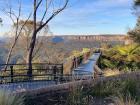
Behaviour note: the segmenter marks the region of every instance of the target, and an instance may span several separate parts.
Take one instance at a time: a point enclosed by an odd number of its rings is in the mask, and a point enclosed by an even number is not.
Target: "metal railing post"
[[[56,69],[57,69],[55,65],[53,68],[53,72],[54,80],[55,82],[57,77],[56,76]]]
[[[64,67],[62,63],[61,68],[61,76],[60,80],[63,80],[63,75]]]
[[[11,83],[13,83],[13,77],[14,75],[13,70],[13,66],[10,66],[10,68],[11,74],[10,72],[11,79]]]
[[[102,52],[100,50],[100,54],[101,54],[98,61],[98,66],[101,68],[102,67],[101,62],[102,56]]]
[[[74,55],[73,62],[73,68],[71,69],[75,69],[76,67],[76,57]]]
[[[35,64],[37,65],[34,69],[33,67],[34,74],[31,76],[35,78],[33,79],[28,78],[28,75],[26,73],[28,69],[26,69],[26,64],[8,64],[8,71],[7,69],[5,73],[2,69],[0,72],[1,73],[0,84],[3,83],[12,83],[17,82],[15,83],[21,82],[25,82],[40,81],[49,81],[51,80],[56,82],[57,84],[60,80],[60,83],[62,79],[63,81],[64,76],[63,72],[64,72],[63,64],[48,64],[49,67],[47,67],[49,71],[44,71],[47,69],[43,67],[45,66],[43,65],[47,65],[45,63],[43,64],[39,63]],[[14,72],[17,71],[18,71],[18,73]],[[3,64],[4,66],[7,64]],[[16,69],[15,67],[16,65]],[[53,78],[50,78],[51,77]]]

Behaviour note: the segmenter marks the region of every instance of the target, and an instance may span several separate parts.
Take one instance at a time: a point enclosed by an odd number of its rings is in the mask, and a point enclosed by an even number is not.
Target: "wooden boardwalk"
[[[1,84],[0,87],[0,89],[4,89],[9,90],[14,92],[25,91],[34,90],[44,88],[46,88],[50,86],[55,86],[61,84],[62,84],[62,82],[58,80],[59,81],[55,81],[52,80],[48,81],[38,81],[28,82],[12,83]],[[97,63],[98,60],[100,56],[100,53],[94,53],[87,61],[86,63],[83,63],[73,71],[72,75],[71,75],[67,77],[71,79],[68,82],[67,80],[65,81],[64,79],[63,83],[66,83],[72,81],[71,77],[72,79],[74,76],[78,76],[79,77],[75,79],[76,81],[84,79],[82,78],[85,77],[92,77],[90,78],[83,78],[86,79],[91,79],[94,75],[93,76],[94,72],[94,67]],[[65,77],[66,76],[62,77],[65,78]]]
[[[78,75],[80,74],[87,75],[85,74],[90,75],[94,76],[94,71],[95,73],[94,67],[97,63],[100,56],[100,53],[94,53],[87,61],[86,63],[82,63],[80,66],[75,69],[74,68],[73,74]]]

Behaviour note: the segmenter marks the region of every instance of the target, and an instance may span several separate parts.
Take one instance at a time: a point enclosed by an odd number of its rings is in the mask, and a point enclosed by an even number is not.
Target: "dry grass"
[[[118,75],[122,73],[123,72],[121,72],[117,69],[112,69],[114,70],[109,69],[105,69],[107,70],[104,70],[104,75],[105,77]]]
[[[73,63],[71,59],[67,60],[64,64],[64,74],[70,74],[71,72],[71,70]]]
[[[0,105],[24,105],[24,96],[22,95],[17,95],[5,90],[0,90]]]
[[[122,95],[117,96],[119,97],[114,97],[110,98],[113,100],[114,105],[139,105],[135,100],[134,98],[133,100],[129,94],[127,97],[124,98]]]
[[[90,95],[86,92],[88,91],[85,91],[83,86],[82,85],[78,87],[73,86],[70,88],[70,92],[67,98],[66,102],[67,104],[65,105],[92,105],[93,101],[93,96]]]

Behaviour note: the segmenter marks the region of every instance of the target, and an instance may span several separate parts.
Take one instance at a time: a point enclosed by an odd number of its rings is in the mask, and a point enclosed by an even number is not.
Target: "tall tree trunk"
[[[67,5],[69,0],[66,0],[66,2],[62,8],[56,10],[58,11],[54,12],[53,12],[51,16],[44,22],[43,21],[45,17],[48,10],[47,6],[46,9],[42,18],[40,22],[40,26],[38,28],[37,25],[37,10],[43,1],[44,0],[34,0],[34,7],[33,22],[33,29],[34,27],[33,31],[33,35],[32,35],[30,44],[27,56],[28,69],[27,74],[31,80],[30,76],[31,78],[32,76],[32,62],[34,49],[36,42],[37,33],[48,24],[49,21],[51,20],[62,11],[66,8]],[[52,1],[54,0],[50,0]]]
[[[36,41],[36,37],[37,33],[36,28],[36,15],[37,9],[36,11],[37,7],[36,4],[37,6],[37,0],[34,0],[34,8],[33,21],[33,27],[34,25],[33,34],[31,40],[30,47],[29,45],[29,50],[27,56],[28,69],[27,74],[30,80],[31,78],[32,80],[32,63],[33,53]]]
[[[35,45],[36,39],[36,32],[34,32],[33,35],[29,49],[27,57],[28,70],[27,75],[30,77],[32,77],[32,63],[33,53]]]

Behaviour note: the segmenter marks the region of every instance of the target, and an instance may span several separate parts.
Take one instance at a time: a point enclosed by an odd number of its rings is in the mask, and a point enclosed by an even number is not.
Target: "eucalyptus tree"
[[[130,30],[128,33],[128,34],[135,42],[140,44],[140,17],[138,17],[136,25],[134,28],[135,29]]]
[[[14,25],[16,22],[16,28],[14,34],[14,41],[9,51],[9,52],[6,63],[7,62],[8,63],[12,54],[14,48],[18,40],[21,35],[22,31],[24,28],[27,22],[31,19],[33,22],[32,33],[30,37],[31,38],[29,42],[29,48],[26,56],[26,61],[28,65],[28,69],[27,74],[29,77],[32,77],[32,66],[33,54],[35,49],[37,38],[37,36],[42,29],[46,26],[47,26],[50,21],[52,20],[60,13],[64,10],[65,10],[68,4],[69,0],[33,0],[26,2],[23,0],[17,0],[19,1],[19,5],[18,10],[16,7],[16,11],[13,10],[15,10],[14,6],[12,9],[11,5],[8,5],[8,8],[4,9],[3,10],[5,14],[7,14],[13,23]],[[29,2],[32,4],[28,6],[34,9],[29,13],[29,14],[26,12],[24,10],[24,14],[27,18],[24,17],[25,19],[24,24],[21,25],[23,26],[19,26],[19,22],[24,18],[21,16],[22,9],[24,8],[21,6],[26,4]],[[9,2],[7,3],[13,3],[14,5],[15,1],[13,0],[8,0]],[[27,15],[27,13],[28,14],[28,18]]]
[[[131,38],[136,42],[140,44],[140,0],[134,0],[134,12],[137,17],[138,17],[137,20],[136,27],[135,25],[134,29],[133,29],[128,32],[128,36],[129,34]]]
[[[27,56],[28,67],[28,71],[27,73],[29,77],[32,77],[32,59],[35,46],[37,34],[48,24],[51,20],[61,12],[67,7],[68,3],[69,0],[65,0],[61,1],[63,0],[58,1],[60,0],[55,1],[57,0],[33,0],[33,9],[34,7],[33,14],[33,34],[31,35],[31,39],[29,47],[29,50]],[[45,8],[42,16],[41,17],[39,21],[40,21],[40,24],[38,28],[37,25],[37,20],[38,12],[39,8]],[[59,7],[55,6],[59,3],[57,2],[59,1],[61,5],[57,6]],[[45,4],[45,6],[43,5],[40,4]],[[49,8],[52,7],[51,9]]]
[[[25,61],[27,61],[26,59],[28,51],[29,51],[29,45],[31,40],[31,36],[33,32],[33,22],[32,20],[28,20],[25,25],[21,33],[21,35],[17,43],[16,49],[15,47],[17,53],[20,51],[22,51],[22,58],[21,62],[28,63]],[[48,25],[46,25],[39,34],[37,38],[36,37],[35,51],[33,53],[33,58],[32,56],[33,61],[41,56],[40,53],[41,55],[42,50],[44,50],[43,45],[45,41],[47,38],[46,36],[49,34],[50,36],[50,33],[51,35],[50,30]],[[19,24],[18,24],[20,28],[25,22],[24,20],[20,20]],[[39,27],[40,23],[38,21],[37,23],[37,27]],[[13,26],[15,29],[17,24],[16,25],[16,22]]]

